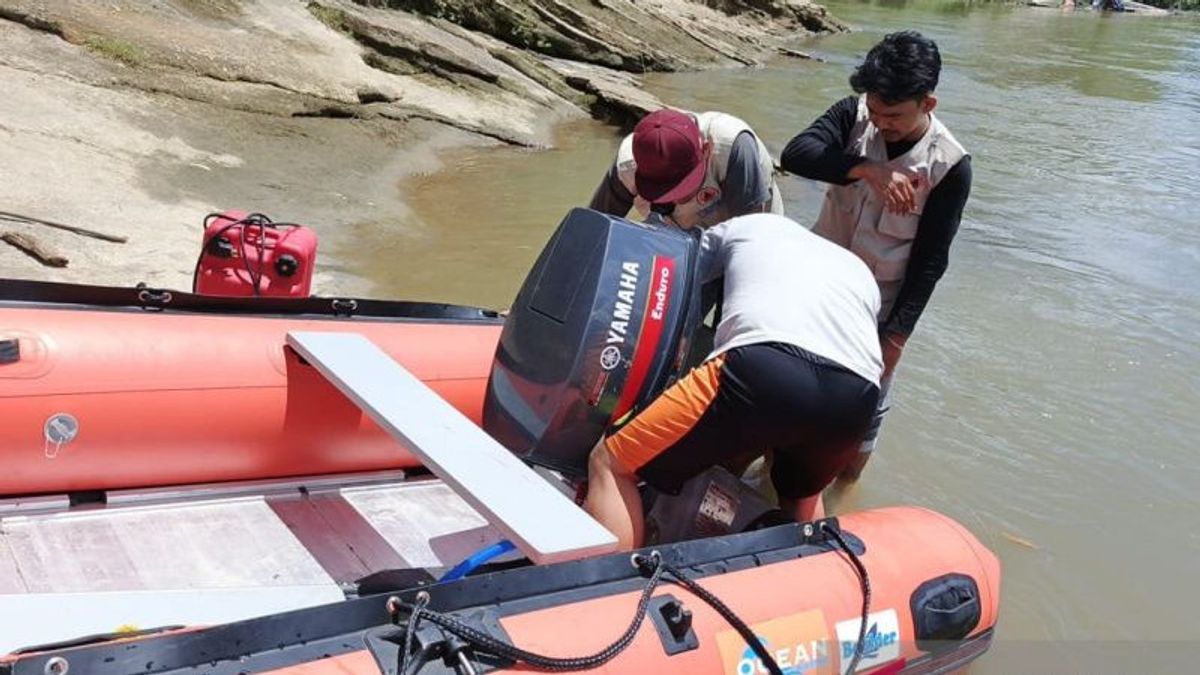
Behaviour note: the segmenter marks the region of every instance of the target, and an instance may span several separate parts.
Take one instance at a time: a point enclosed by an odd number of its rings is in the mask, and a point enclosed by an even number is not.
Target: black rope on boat
[[[524,650],[478,630],[448,615],[426,609],[428,596],[418,598],[416,603],[408,606],[409,614],[404,650],[400,657],[400,674],[407,674],[413,639],[418,623],[424,619],[465,640],[474,647],[480,648],[487,653],[527,664],[539,670],[561,672],[584,670],[594,668],[613,659],[631,644],[646,615],[651,595],[661,580],[664,568],[660,555],[655,550],[648,558],[640,555],[633,556],[633,562],[642,571],[650,570],[650,576],[642,592],[636,613],[628,628],[617,640],[597,653],[583,657],[553,657]]]
[[[771,675],[783,675],[780,667],[748,625],[717,597],[678,569],[664,562],[656,550],[646,556],[634,554],[630,560],[643,573],[649,572],[649,578],[640,597],[636,614],[625,632],[613,643],[593,655],[582,657],[553,657],[524,650],[476,629],[451,616],[427,609],[430,598],[427,592],[419,593],[414,604],[397,603],[388,607],[397,623],[402,609],[409,611],[403,650],[400,655],[399,674],[407,675],[414,636],[420,621],[426,620],[463,639],[472,646],[490,654],[529,665],[538,670],[564,672],[591,669],[608,662],[625,650],[632,642],[645,617],[652,592],[664,578],[664,574],[669,575],[667,581],[679,584],[710,606],[735,629],[756,654]],[[832,537],[854,566],[860,581],[863,598],[861,622],[853,658],[845,672],[853,674],[863,655],[872,592],[868,571],[838,530],[823,522],[820,529]]]
[[[860,580],[863,598],[862,613],[859,633],[855,647],[854,654],[848,668],[843,671],[847,673],[854,673],[863,655],[872,593],[868,572],[865,567],[838,530],[832,527],[826,522],[822,522],[821,527],[823,531],[832,536],[849,559],[855,568]]]
[[[412,606],[409,620],[406,628],[404,645],[400,660],[399,675],[405,675],[407,672],[409,655],[411,654],[413,640],[418,622],[430,600],[430,595],[426,592],[419,592],[416,597],[416,603]]]

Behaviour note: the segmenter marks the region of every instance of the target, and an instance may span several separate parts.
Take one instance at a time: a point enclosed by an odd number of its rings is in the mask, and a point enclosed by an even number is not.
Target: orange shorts
[[[877,386],[834,362],[789,344],[763,343],[734,348],[694,368],[605,441],[606,447],[618,463],[660,491],[676,493],[687,480],[715,465],[740,473],[753,459],[773,451],[772,480],[780,497],[799,498],[815,495],[845,467],[853,457],[875,409],[879,391]]]
[[[695,427],[717,396],[721,369],[725,359],[723,354],[709,360],[692,370],[668,389],[616,433],[606,439],[606,446],[615,459],[629,471],[636,472],[656,457],[678,442]]]

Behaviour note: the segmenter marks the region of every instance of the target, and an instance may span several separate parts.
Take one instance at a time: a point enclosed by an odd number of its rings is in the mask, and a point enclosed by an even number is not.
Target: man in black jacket
[[[784,170],[831,184],[814,231],[860,255],[879,283],[882,302],[878,322],[885,369],[879,408],[857,460],[842,473],[843,478],[856,480],[875,446],[879,429],[890,402],[889,387],[904,346],[948,264],[949,250],[969,194],[972,174],[970,156],[933,113],[938,101],[935,92],[942,64],[936,43],[918,33],[909,31],[889,34],[871,50],[849,80],[856,95],[837,102],[786,146],[780,161]]]

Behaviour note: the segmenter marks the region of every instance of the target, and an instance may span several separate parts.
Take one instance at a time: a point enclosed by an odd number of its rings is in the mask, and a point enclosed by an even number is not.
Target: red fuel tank
[[[310,295],[318,241],[314,231],[305,226],[291,223],[274,223],[267,216],[232,210],[217,214],[212,214],[205,219],[204,244],[194,273],[193,292],[204,295],[231,296],[306,297]]]

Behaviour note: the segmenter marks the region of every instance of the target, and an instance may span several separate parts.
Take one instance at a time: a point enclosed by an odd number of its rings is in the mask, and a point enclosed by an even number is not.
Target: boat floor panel
[[[27,588],[21,575],[11,548],[3,534],[3,524],[0,520],[0,595],[27,592]]]
[[[142,507],[31,517],[9,517],[0,522],[28,593],[43,593],[326,585],[334,582],[262,499],[238,499],[173,507]]]
[[[144,628],[164,624],[200,625],[232,621],[341,600],[355,592],[357,580],[383,570],[417,568],[435,575],[502,538],[500,533],[446,484],[434,479],[380,481],[378,477],[346,476],[340,483],[324,476],[309,485],[298,479],[289,488],[280,482],[215,485],[110,495],[107,504],[71,509],[67,500],[13,501],[0,514],[0,653],[26,646],[115,631],[123,623]],[[514,551],[499,560],[521,557]]]
[[[501,540],[503,536],[468,504],[444,483],[431,481],[425,484],[405,487],[380,487],[343,489],[342,496],[400,553],[406,564],[402,567],[421,568],[444,568],[453,566],[480,549]]]

